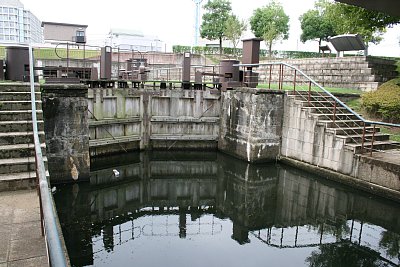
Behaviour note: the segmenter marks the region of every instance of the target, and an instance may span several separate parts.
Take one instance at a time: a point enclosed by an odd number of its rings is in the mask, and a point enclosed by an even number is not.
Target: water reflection
[[[251,165],[218,153],[155,152],[131,154],[116,158],[97,159],[92,165],[91,183],[63,186],[55,195],[55,199],[67,247],[73,266],[124,266],[134,264],[138,266],[262,266],[270,264],[274,266],[395,266],[399,263],[400,227],[399,209],[397,204],[360,193],[292,168],[275,165]],[[120,172],[119,178],[113,175],[113,168]]]

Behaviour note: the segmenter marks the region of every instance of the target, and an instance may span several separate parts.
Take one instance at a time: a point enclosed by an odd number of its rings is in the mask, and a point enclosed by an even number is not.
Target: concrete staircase
[[[32,123],[30,85],[25,83],[5,83],[0,85],[0,191],[27,189],[34,188],[36,185],[35,153],[33,141],[33,130]],[[42,106],[39,88],[35,87],[37,115],[39,134],[43,155],[45,155],[45,141],[43,129],[43,119]],[[44,160],[47,170],[47,160],[45,156]]]
[[[364,130],[364,122],[344,107],[341,106],[337,103],[328,95],[322,92],[311,92],[310,97],[307,91],[297,91],[295,92],[288,92],[289,96],[295,98],[295,101],[301,102],[302,110],[307,110],[313,117],[317,119],[319,125],[325,127],[325,133],[332,133],[337,138],[343,139],[345,143],[345,148],[351,151],[355,154],[358,154],[370,152],[381,151],[400,148],[400,143],[389,140],[390,139],[390,135],[381,132],[379,127],[368,124],[365,125],[365,133]]]

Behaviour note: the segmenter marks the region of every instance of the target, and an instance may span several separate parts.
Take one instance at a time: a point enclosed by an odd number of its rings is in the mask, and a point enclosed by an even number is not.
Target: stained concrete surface
[[[23,266],[28,266],[32,267],[39,266],[48,266],[45,239],[41,234],[40,221],[40,210],[39,199],[36,190],[23,190],[19,191],[1,192],[0,197],[0,267]]]

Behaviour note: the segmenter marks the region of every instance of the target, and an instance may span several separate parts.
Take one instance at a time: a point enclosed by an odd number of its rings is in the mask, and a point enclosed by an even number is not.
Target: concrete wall
[[[178,149],[215,149],[219,131],[220,101],[220,92],[212,90],[201,91],[189,90],[165,90],[109,89],[95,88],[89,90],[89,114],[91,155],[97,155],[133,149]]]
[[[274,161],[279,154],[282,129],[283,107],[283,92],[267,90],[258,90],[242,88],[223,93],[222,99],[220,127],[220,133],[218,141],[218,146],[219,150],[250,162]]]
[[[336,136],[334,132],[326,129],[330,124],[319,122],[317,116],[311,114],[308,109],[302,109],[302,104],[291,97],[287,96],[285,99],[282,135],[281,157],[292,159],[301,163],[294,163],[297,167],[301,167],[310,170],[315,171],[314,165],[321,170],[327,170],[323,175],[327,174],[334,179],[389,197],[396,198],[400,197],[400,167],[394,164],[388,163],[383,160],[370,158],[366,155],[355,154],[351,149],[346,148],[344,139]],[[332,175],[328,172],[333,171],[338,175]]]
[[[46,142],[47,154],[50,175],[52,184],[76,181],[83,181],[89,179],[90,166],[89,145],[89,131],[87,109],[87,87],[78,85],[41,85],[42,92],[44,127]]]

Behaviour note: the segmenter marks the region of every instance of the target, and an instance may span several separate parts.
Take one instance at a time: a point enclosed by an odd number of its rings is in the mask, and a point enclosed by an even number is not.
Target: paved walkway
[[[22,190],[18,191],[0,192],[0,267],[7,267],[22,266],[26,267],[47,266],[47,257],[44,237],[41,236],[40,218],[39,199],[35,190]]]

